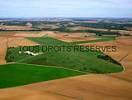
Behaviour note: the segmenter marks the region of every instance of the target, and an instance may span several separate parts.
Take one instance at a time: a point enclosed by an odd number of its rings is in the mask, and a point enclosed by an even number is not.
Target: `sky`
[[[132,0],[0,0],[0,17],[21,17],[132,17]]]

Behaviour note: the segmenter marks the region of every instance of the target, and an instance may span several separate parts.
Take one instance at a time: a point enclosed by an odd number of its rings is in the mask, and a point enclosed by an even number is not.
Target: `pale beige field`
[[[90,30],[103,31],[108,31],[108,29],[101,29],[97,28],[85,27],[80,26],[76,27],[68,28],[74,31],[77,30]]]
[[[96,40],[96,38],[95,37],[91,37],[95,35],[96,34],[83,33],[84,34],[80,33],[62,33],[58,32],[56,33],[54,34],[56,35],[51,35],[51,37],[52,37],[65,42],[70,42],[83,41],[87,41]]]
[[[17,33],[12,36],[19,37],[39,37],[46,36],[51,34],[51,35],[55,33],[53,32],[45,31],[47,32],[43,31],[45,32],[39,32],[35,33],[31,32],[26,33],[28,32],[22,32],[18,34],[19,33]]]
[[[87,27],[83,27],[77,26],[79,27],[73,27],[68,29],[75,31],[76,30],[90,30],[103,31],[108,31],[108,29],[104,29],[96,28]],[[109,30],[112,32],[118,32],[122,35],[131,35],[132,37],[132,30],[130,29],[128,30]]]
[[[95,75],[97,74],[92,74],[75,77],[68,78],[50,81],[48,82],[43,82],[29,85],[25,86],[17,87],[6,89],[0,89],[0,100],[132,100],[132,94],[131,96],[132,90],[132,38],[122,37],[124,38],[120,38],[115,41],[110,42],[106,42],[94,43],[90,45],[108,45],[114,45],[118,47],[117,52],[106,52],[106,54],[110,55],[110,56],[119,61],[123,64],[124,68],[124,71],[119,73],[107,74],[101,74]],[[84,45],[88,45],[90,44],[82,44]],[[55,37],[56,39],[56,34]],[[7,40],[2,40],[5,41]]]
[[[54,34],[54,32],[44,31],[45,32],[41,31],[42,32],[36,31],[13,31],[9,32],[0,32],[0,37],[17,37],[15,38],[20,37],[25,37],[23,38],[30,37],[40,37],[50,34]]]
[[[0,25],[0,29],[5,30],[32,30],[32,27],[24,26],[12,26],[4,25]]]
[[[86,41],[94,40],[97,38],[91,36],[95,36],[95,34],[83,33],[84,34],[80,33],[67,33],[57,32],[45,31],[41,31],[43,32],[39,32],[35,34],[35,33],[30,32],[26,33],[27,32],[23,33],[25,32],[20,32],[18,33],[20,34],[16,33],[12,36],[19,37],[40,37],[45,36],[52,37],[59,40],[67,42],[83,41],[87,40]]]

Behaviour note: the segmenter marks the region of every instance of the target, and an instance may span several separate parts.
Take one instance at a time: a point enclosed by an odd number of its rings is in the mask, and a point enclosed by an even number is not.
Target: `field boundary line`
[[[52,68],[60,68],[74,71],[79,72],[84,74],[88,74],[90,73],[81,71],[68,68],[62,67],[52,66],[44,65],[32,64],[23,63],[15,62],[10,62],[12,63],[1,64],[0,66],[3,65],[18,64],[28,65],[32,65],[41,67],[45,67],[49,68],[47,67]]]

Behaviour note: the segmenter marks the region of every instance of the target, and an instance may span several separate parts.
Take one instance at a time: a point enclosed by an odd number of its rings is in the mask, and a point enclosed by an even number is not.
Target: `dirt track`
[[[121,63],[124,65],[125,69],[123,72],[119,73],[112,74],[98,75],[87,75],[70,78],[63,79],[46,82],[39,83],[25,86],[7,89],[1,89],[0,92],[0,100],[132,100],[132,94],[131,96],[132,90],[132,44],[132,39],[121,39],[114,42],[98,43],[95,44],[98,45],[106,45],[110,44],[113,45],[117,45],[118,49],[118,52],[111,53],[107,53],[110,55],[114,58],[119,61],[122,59]],[[126,57],[123,59],[121,58]],[[125,45],[122,44],[126,43],[125,44]],[[129,55],[126,54],[130,53],[129,54]]]

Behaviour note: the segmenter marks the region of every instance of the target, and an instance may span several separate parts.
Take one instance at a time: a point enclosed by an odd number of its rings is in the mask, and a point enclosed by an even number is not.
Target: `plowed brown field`
[[[5,59],[7,47],[6,44],[6,38],[0,37],[0,64],[5,64],[6,63]]]

